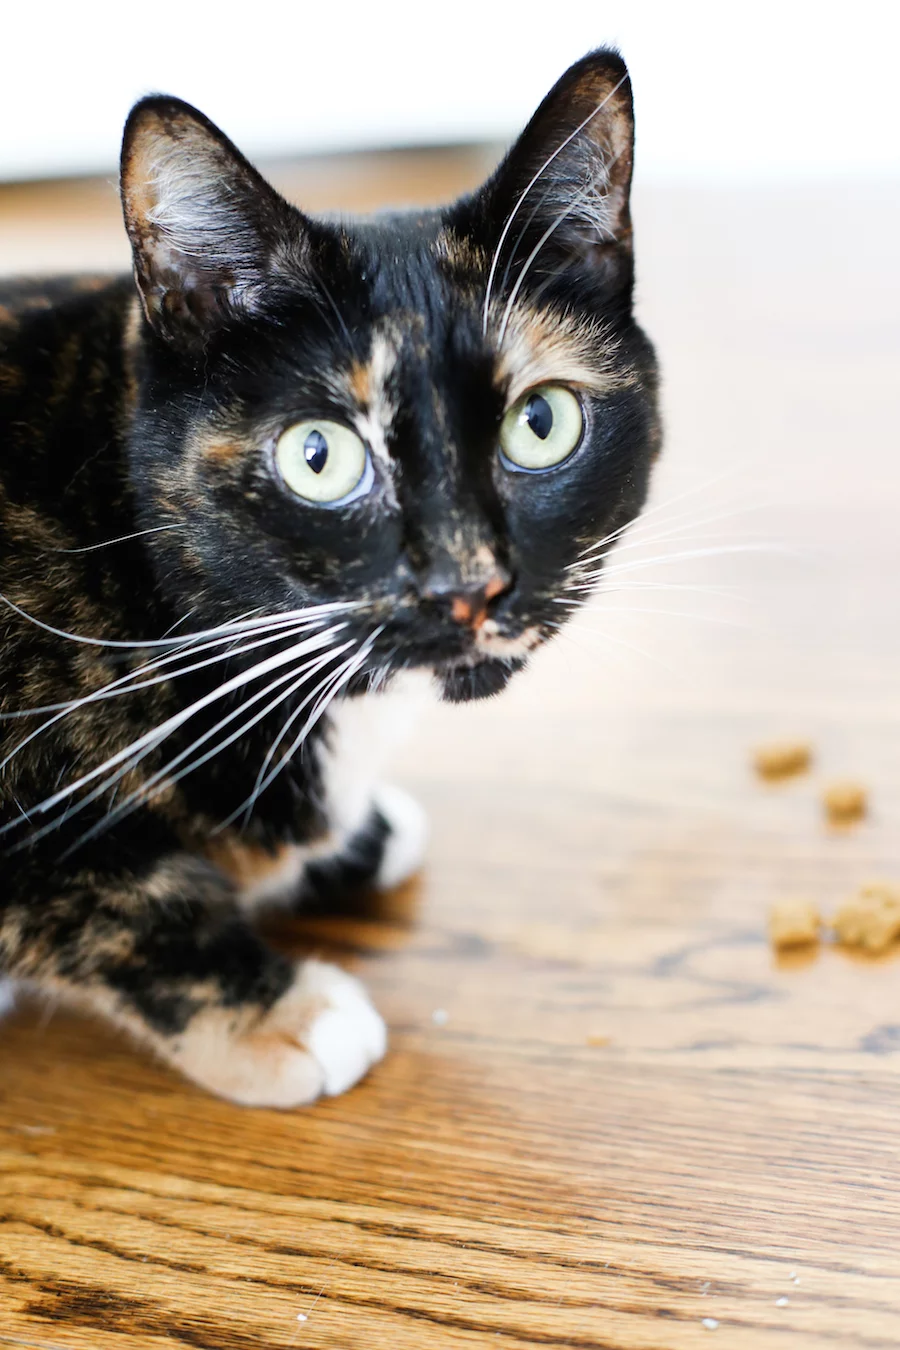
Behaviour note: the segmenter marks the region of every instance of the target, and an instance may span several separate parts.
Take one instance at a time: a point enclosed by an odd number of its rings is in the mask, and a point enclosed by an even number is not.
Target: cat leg
[[[403,883],[418,871],[424,859],[428,835],[428,821],[425,811],[416,800],[403,790],[388,784],[380,784],[373,793],[371,806],[364,824],[353,833],[341,849],[332,856],[307,862],[299,892],[298,907],[320,906],[339,907],[341,902],[364,890],[389,890]]]
[[[286,1108],[308,1103],[321,1094],[336,1095],[353,1085],[385,1053],[385,1026],[359,982],[336,967],[314,959],[295,964],[265,947],[235,908],[229,884],[210,864],[184,854],[167,858],[141,880],[74,881],[45,901],[6,907],[0,927],[0,966],[5,976],[71,1005],[98,1013],[121,1026],[196,1083],[237,1103]]]
[[[381,857],[372,882],[377,889],[390,889],[407,880],[420,869],[424,861],[429,833],[428,819],[425,811],[418,801],[404,790],[394,785],[385,783],[378,786],[374,791],[373,812],[387,827]]]

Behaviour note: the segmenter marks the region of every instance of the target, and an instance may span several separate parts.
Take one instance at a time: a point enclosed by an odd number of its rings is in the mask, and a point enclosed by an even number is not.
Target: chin
[[[462,703],[491,697],[503,691],[513,675],[525,666],[524,659],[513,659],[499,660],[487,659],[474,664],[461,665],[436,669],[435,673],[441,684],[443,700],[454,703]]]

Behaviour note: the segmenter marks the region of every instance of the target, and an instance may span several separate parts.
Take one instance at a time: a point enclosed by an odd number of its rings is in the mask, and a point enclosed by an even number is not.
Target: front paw
[[[385,1053],[387,1038],[385,1025],[360,982],[335,966],[312,959],[298,965],[292,985],[266,1013],[251,1018],[220,1007],[199,1011],[168,1055],[185,1074],[214,1093],[244,1105],[288,1108],[310,1103],[321,1095],[338,1095],[354,1085]]]
[[[418,871],[424,860],[429,832],[427,815],[421,805],[405,791],[391,784],[381,784],[375,791],[373,804],[389,828],[374,881],[375,887],[386,890],[397,886]]]

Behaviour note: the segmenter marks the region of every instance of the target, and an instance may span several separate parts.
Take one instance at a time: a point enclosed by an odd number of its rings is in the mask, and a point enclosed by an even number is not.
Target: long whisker
[[[682,618],[750,632],[759,630],[757,626],[741,620],[733,619],[719,615],[707,614],[691,611],[681,611],[659,608],[629,606],[609,611],[617,616],[639,614]],[[583,631],[601,631],[590,626],[577,616],[573,621],[573,626]]]
[[[594,189],[591,182],[569,202],[566,207],[545,230],[523,264],[508,298],[503,314],[498,334],[498,344],[503,342],[513,306],[529,270],[532,264],[553,233],[588,195]]]
[[[44,814],[94,780],[145,748],[152,748],[180,727],[190,718],[217,700],[309,652],[321,650],[341,628],[334,627],[311,637],[283,652],[277,653],[254,665],[248,670],[237,674],[136,740],[101,764],[32,809],[32,814]],[[0,827],[0,834],[4,833],[11,825]]]
[[[75,802],[71,802],[57,817],[12,848],[9,852],[18,852],[58,829],[61,825],[107,793],[112,791],[114,800],[120,783],[143,759],[163,742],[165,735],[159,735],[148,745],[143,747],[116,770],[110,773],[88,794]],[[246,698],[211,730],[193,742],[179,758],[194,751],[201,742],[209,738],[229,722],[240,716],[251,706],[288,681],[296,678],[299,669],[295,667],[265,685],[263,689]],[[300,680],[308,678],[309,669],[333,658],[333,652],[328,652],[324,658],[305,663],[299,668],[305,672]],[[107,828],[112,819],[109,812],[98,828]],[[148,782],[155,783],[162,775],[158,771]],[[87,839],[83,836],[70,851],[80,846]],[[145,792],[149,784],[142,784],[137,793]],[[242,727],[237,734],[242,734],[248,727]],[[111,767],[111,760],[100,769]],[[281,694],[270,706],[276,706]],[[172,765],[167,765],[162,773],[166,772]],[[177,776],[183,777],[187,769]]]
[[[603,538],[588,545],[583,551],[583,555],[589,554],[618,538],[630,528],[641,525],[689,497],[694,496],[700,492],[706,492],[721,482],[733,480],[736,470],[731,468],[720,472],[711,478],[684,490],[669,498],[643,509],[639,518],[629,520],[609,533]],[[680,513],[675,518],[679,518],[685,513]]]
[[[731,600],[742,600],[746,599],[737,588],[701,585],[697,584],[664,582],[637,580],[627,580],[608,586],[602,585],[603,573],[594,590],[595,595],[620,594],[635,591],[645,591],[682,592]]]
[[[657,521],[657,530],[645,531],[643,525],[646,515],[629,523],[634,526],[634,535],[622,543],[622,537],[628,526],[584,549],[574,563],[570,564],[567,570],[575,570],[594,560],[607,556],[615,550],[617,556],[624,552],[659,543],[683,535],[695,535],[708,526],[720,523],[746,513],[752,507],[744,506],[706,516],[696,517],[689,513],[679,513],[669,521]]]
[[[352,639],[337,649],[331,649],[323,656],[301,667],[302,672],[299,676],[295,667],[268,684],[260,691],[244,700],[212,728],[206,731],[124,799],[117,807],[75,842],[62,856],[67,856],[114,825],[133,809],[167,789],[217,755],[240,738],[301,686],[354,643]],[[267,696],[275,688],[294,680],[289,686],[228,736],[175,773],[171,771],[231,722],[240,717],[254,704]],[[118,771],[114,779],[119,779],[136,765],[132,762]],[[95,797],[109,789],[112,779],[90,794]]]
[[[383,624],[371,634],[360,651],[352,660],[346,662],[332,684],[313,709],[299,733],[276,765],[263,777],[259,776],[250,797],[218,828],[223,828],[234,821],[242,811],[250,812],[256,800],[288,763],[305,740],[330,703],[367,659],[377,638],[383,630]],[[270,750],[263,768],[270,762],[275,749],[299,714],[299,708],[288,719],[275,744]]]
[[[73,548],[48,548],[49,552],[64,554],[78,554],[90,552],[159,532],[177,530],[185,528],[185,523],[172,523],[142,530],[121,536],[99,543],[88,546]]]
[[[269,767],[280,745],[299,715],[304,705],[292,712],[286,720],[279,733],[269,748],[258,774],[252,791],[246,803],[246,813],[245,820],[249,818],[254,804],[263,789],[263,784]],[[372,639],[365,649],[366,656],[371,649]],[[342,672],[333,672],[335,678]],[[346,665],[354,658],[348,658]]]
[[[233,633],[201,643],[185,644],[185,648],[139,666],[89,694],[60,703],[0,714],[0,720],[10,720],[50,712],[59,712],[61,716],[95,702],[117,697],[180,677],[222,660],[228,660],[242,653],[300,633],[325,620],[294,621],[287,624],[279,617],[268,626],[268,636],[256,637],[257,633],[267,633],[266,627],[256,626],[243,632],[247,636],[253,635],[256,639],[241,646],[233,645],[240,641],[240,636]],[[216,646],[225,648],[209,659],[176,669],[167,670],[164,674],[143,681],[138,680],[141,675],[160,671],[171,663],[190,659]],[[24,744],[58,720],[57,716],[46,723],[20,744]],[[0,763],[0,771],[19,747]]]
[[[213,656],[180,669],[171,670],[147,680],[122,684],[138,674],[153,670],[158,671],[169,662],[183,659],[187,655],[194,656],[214,643],[203,644],[187,653],[179,652],[147,665],[118,679],[100,690],[63,705],[56,705],[61,710],[21,740],[0,763],[0,772],[29,743],[71,713],[93,703],[127,695],[141,689],[167,682],[224,660],[228,660],[259,647],[299,635],[310,625],[303,625],[287,630],[280,626],[274,633],[241,646],[230,646]],[[335,625],[335,631],[340,631],[346,624]],[[234,639],[229,637],[228,642],[233,643]]]
[[[482,334],[487,335],[489,308],[492,288],[502,249],[512,224],[529,193],[550,165],[589,124],[614,96],[627,79],[627,75],[623,75],[606,96],[557,147],[540,166],[520,195],[506,220],[496,247],[489,272],[486,288],[482,319]]]
[[[0,592],[0,601],[22,617],[50,634],[86,645],[117,649],[136,650],[182,645],[190,639],[202,639],[231,631],[242,632],[245,625],[222,624],[211,629],[177,637],[150,640],[130,641],[103,639],[72,633],[49,624],[28,613]],[[285,623],[313,613],[324,615],[344,612],[362,607],[363,602],[330,602],[325,604],[287,612],[281,617]],[[251,620],[247,620],[247,627],[266,620]]]
[[[749,543],[701,548],[647,558],[639,558],[610,566],[602,566],[584,575],[581,579],[568,583],[565,589],[571,591],[593,589],[593,583],[600,578],[608,578],[642,569],[646,567],[658,564],[709,557],[716,557],[748,553],[763,553],[770,554],[780,550],[778,545],[762,543]]]
[[[519,247],[540,210],[549,200],[550,195],[549,191],[541,196],[532,208],[524,222],[517,236],[509,253],[499,285],[498,289],[500,293],[504,292],[508,281],[510,272]]]

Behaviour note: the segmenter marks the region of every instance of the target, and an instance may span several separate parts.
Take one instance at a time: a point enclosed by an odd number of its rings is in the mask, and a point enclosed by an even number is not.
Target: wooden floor
[[[808,895],[828,909],[868,877],[900,878],[900,474],[898,358],[900,199],[844,180],[828,188],[645,189],[637,203],[642,312],[665,362],[668,440],[650,514],[619,560],[645,560],[499,702],[462,710],[430,709],[396,776],[429,806],[434,834],[425,875],[366,919],[282,928],[284,941],[330,953],[367,979],[392,1029],[390,1057],[351,1094],[295,1114],[243,1111],[204,1096],[106,1031],[62,1013],[22,1009],[0,1030],[0,1345],[87,1350],[449,1350],[456,1347],[801,1350],[900,1345],[900,952],[868,960],[831,948],[776,960],[765,939],[766,907],[780,896]],[[123,259],[110,187],[19,189],[0,195],[0,258],[6,270]],[[440,195],[480,173],[477,154],[284,171],[279,180],[315,206]],[[775,789],[756,782],[747,766],[750,747],[779,733],[810,738],[817,750],[812,773]],[[872,818],[840,835],[823,826],[817,794],[829,778],[850,773],[871,786]]]

